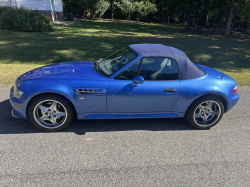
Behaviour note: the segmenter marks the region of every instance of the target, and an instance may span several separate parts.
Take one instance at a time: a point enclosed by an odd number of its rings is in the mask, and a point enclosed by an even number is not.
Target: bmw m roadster
[[[44,131],[60,131],[70,124],[75,114],[79,120],[92,119],[117,119],[140,118],[174,118],[185,117],[190,124],[199,129],[208,129],[217,124],[221,119],[224,113],[228,111],[236,104],[239,99],[237,92],[237,84],[233,79],[219,71],[205,66],[192,63],[185,53],[175,48],[159,44],[134,44],[104,59],[100,59],[95,61],[84,61],[59,63],[42,67],[28,72],[18,77],[10,92],[10,100],[12,107],[12,117],[27,119],[37,128]]]

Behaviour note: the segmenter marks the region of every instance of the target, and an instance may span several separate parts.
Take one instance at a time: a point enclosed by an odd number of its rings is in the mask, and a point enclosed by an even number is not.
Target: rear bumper
[[[10,94],[9,99],[12,106],[12,117],[24,119],[28,119],[26,117],[26,112],[25,107],[24,107],[22,102],[20,102],[22,101],[14,97],[14,88],[13,86],[10,90]]]
[[[228,100],[228,104],[227,111],[226,112],[230,110],[235,106],[238,101],[240,97],[240,95],[236,93],[237,94],[231,94],[227,96]]]

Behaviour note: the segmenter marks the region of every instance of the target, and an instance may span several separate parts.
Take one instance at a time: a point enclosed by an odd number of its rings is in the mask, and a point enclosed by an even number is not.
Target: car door
[[[111,80],[108,87],[107,100],[107,105],[108,113],[146,113],[169,112],[173,108],[175,104],[178,99],[180,92],[180,84],[178,80],[178,66],[175,60],[170,58],[160,57],[153,58],[144,58],[136,62]],[[143,77],[145,81],[141,84],[138,84],[137,87],[131,86],[132,79],[138,75]]]

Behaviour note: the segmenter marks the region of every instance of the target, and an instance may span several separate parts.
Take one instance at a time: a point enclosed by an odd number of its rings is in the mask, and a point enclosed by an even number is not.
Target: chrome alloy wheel
[[[219,118],[221,114],[221,109],[220,105],[217,102],[210,100],[202,102],[199,106],[198,104],[197,108],[194,111],[193,117],[196,124],[200,126],[209,126],[214,124]]]
[[[67,111],[65,107],[59,102],[54,100],[45,100],[43,101],[42,101],[35,106],[33,113],[34,118],[38,124],[39,124],[43,127],[51,129],[57,128],[63,125],[65,122],[67,118]]]

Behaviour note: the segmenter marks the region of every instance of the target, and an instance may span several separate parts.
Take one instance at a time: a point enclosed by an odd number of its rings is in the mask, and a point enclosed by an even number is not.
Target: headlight
[[[14,89],[14,97],[18,98],[18,99],[22,96],[23,92],[17,89],[17,86],[15,82]]]

